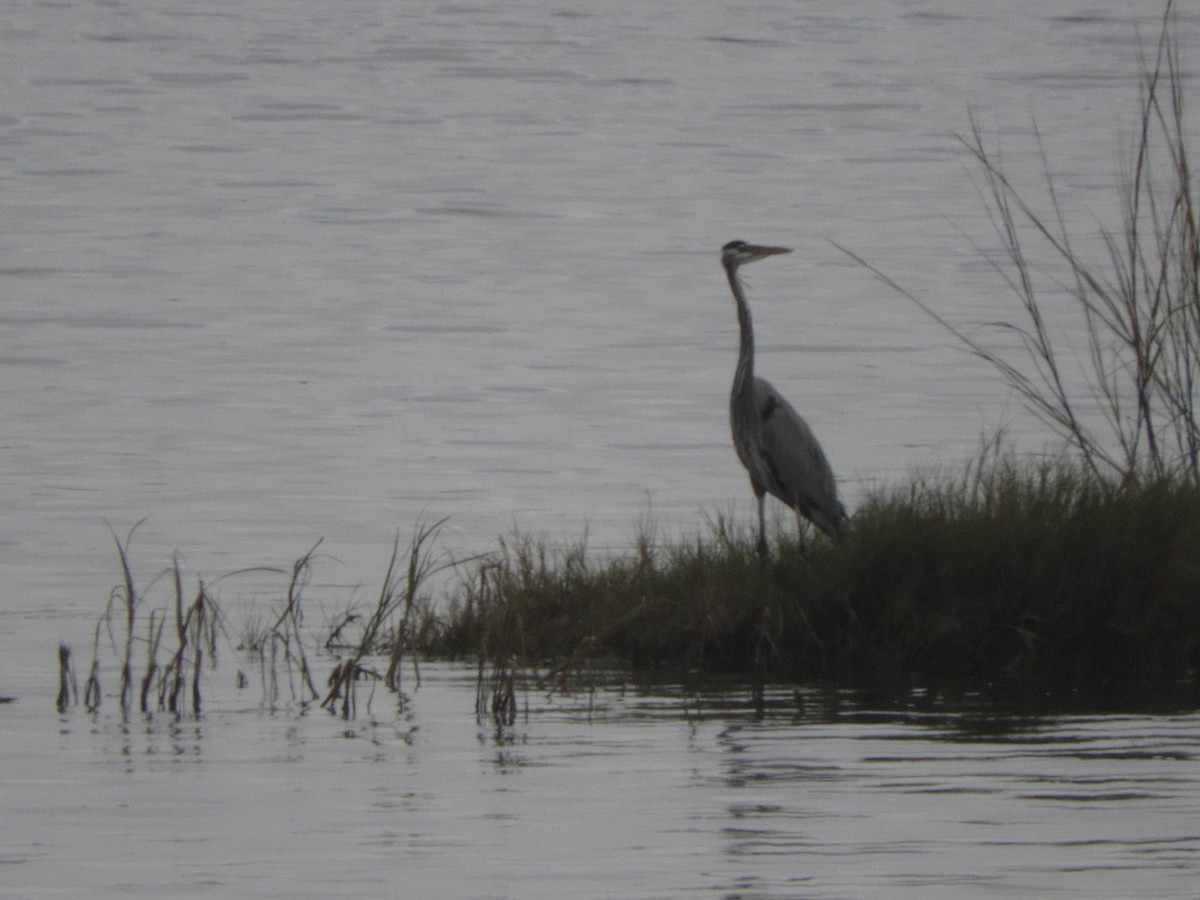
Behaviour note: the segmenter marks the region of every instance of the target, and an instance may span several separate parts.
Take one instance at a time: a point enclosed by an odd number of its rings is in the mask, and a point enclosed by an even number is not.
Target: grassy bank
[[[349,720],[380,691],[402,697],[402,683],[418,684],[423,658],[462,659],[479,666],[478,712],[504,721],[515,716],[520,684],[571,684],[572,675],[612,667],[684,678],[726,675],[754,684],[816,681],[891,689],[946,681],[1019,690],[1106,689],[1195,683],[1200,659],[1200,488],[1185,479],[1108,483],[1076,465],[1023,463],[990,451],[960,473],[935,472],[868,496],[837,543],[816,536],[801,550],[790,530],[777,535],[769,560],[758,558],[754,528],[717,519],[691,537],[663,538],[647,531],[627,554],[601,560],[581,543],[550,546],[520,536],[501,541],[496,552],[456,562],[437,546],[439,524],[418,526],[407,548],[398,542],[374,597],[351,604],[312,584],[319,559],[312,550],[288,568],[247,570],[280,580],[277,598],[257,605],[240,623],[210,584],[188,588],[176,562],[143,590],[131,575],[130,536],[116,542],[121,578],[95,627],[89,673],[80,693],[71,651],[60,648],[58,708],[116,702],[122,712],[200,715],[218,658],[235,662],[240,689],[259,693],[264,709],[323,707]],[[453,569],[449,586],[433,591],[432,575]],[[217,581],[231,586],[240,572]]]
[[[1009,460],[989,457],[957,478],[929,477],[871,497],[857,513],[848,536],[837,544],[814,540],[803,554],[791,540],[782,537],[765,566],[756,557],[752,533],[717,521],[705,535],[671,542],[644,536],[634,554],[599,563],[580,547],[551,547],[517,539],[466,574],[428,650],[549,666],[607,657],[632,666],[731,672],[755,678],[866,680],[953,678],[1068,683],[1114,680],[1165,681],[1191,677],[1200,655],[1200,489],[1178,481],[1114,488],[1066,466],[1023,467]]]

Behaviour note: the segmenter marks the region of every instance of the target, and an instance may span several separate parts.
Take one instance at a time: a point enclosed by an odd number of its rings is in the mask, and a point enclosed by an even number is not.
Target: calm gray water
[[[125,727],[111,711],[95,720],[76,712],[59,719],[45,705],[6,710],[1,740],[5,764],[0,882],[6,896],[472,897],[773,898],[1194,897],[1200,873],[1200,765],[1200,715],[990,716],[964,697],[955,706],[919,692],[880,708],[841,694],[780,692],[762,719],[746,709],[747,693],[699,695],[665,687],[548,696],[535,688],[521,694],[522,715],[507,729],[473,719],[473,672],[430,665],[402,713],[384,696],[350,726],[321,715],[260,714],[250,705],[213,705],[201,721],[137,720]]]
[[[333,721],[216,709],[199,723],[132,725],[51,714],[54,646],[66,638],[82,653],[118,571],[111,538],[145,518],[132,547],[138,583],[148,584],[177,551],[189,581],[255,565],[286,566],[323,537],[317,602],[332,615],[379,581],[394,534],[447,515],[443,553],[482,553],[512,527],[619,549],[646,518],[668,533],[693,532],[713,513],[751,514],[746,482],[729,445],[725,408],[737,333],[717,250],[733,237],[787,244],[798,251],[750,271],[762,369],[808,417],[833,461],[848,502],[918,465],[957,465],[997,426],[1022,450],[1041,451],[1048,439],[1006,391],[915,311],[831,247],[829,238],[860,251],[922,298],[965,323],[993,321],[1010,307],[1006,288],[978,251],[994,242],[956,135],[974,108],[1014,177],[1037,194],[1043,165],[1030,127],[1035,118],[1082,251],[1114,217],[1119,165],[1136,109],[1139,38],[1154,39],[1161,3],[802,2],[746,4],[604,0],[590,4],[173,0],[153,4],[15,1],[0,16],[0,550],[0,686],[5,764],[0,891],[14,895],[389,895],[407,878],[427,896],[681,895],[796,896],[1196,894],[1196,839],[1181,810],[1195,808],[1194,718],[1107,718],[1048,722],[1024,743],[956,742],[919,722],[688,723],[675,716],[592,722],[552,713],[500,740],[476,730],[467,689],[422,687],[405,716],[347,740]],[[1200,15],[1184,4],[1178,26],[1186,46],[1200,46]]]

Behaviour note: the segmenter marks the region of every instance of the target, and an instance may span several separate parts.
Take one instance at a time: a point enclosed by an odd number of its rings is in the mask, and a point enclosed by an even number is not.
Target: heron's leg
[[[801,552],[805,552],[806,544],[805,539],[806,521],[804,516],[797,505],[795,510],[796,514],[798,529],[798,545]]]
[[[751,483],[756,497],[759,529],[759,536],[757,544],[757,552],[760,559],[765,560],[768,556],[768,547],[765,532],[765,488],[752,478]]]

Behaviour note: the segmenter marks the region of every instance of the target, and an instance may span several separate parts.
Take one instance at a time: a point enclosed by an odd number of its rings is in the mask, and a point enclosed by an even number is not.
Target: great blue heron
[[[737,454],[748,472],[757,503],[759,529],[758,552],[764,558],[767,554],[764,500],[768,492],[795,510],[802,535],[804,517],[833,538],[844,528],[847,513],[838,498],[835,480],[827,459],[809,425],[770,383],[754,375],[754,339],[750,312],[738,274],[740,266],[768,256],[790,252],[789,248],[751,245],[737,239],[723,246],[722,260],[736,304],[740,333],[740,350],[732,387],[730,409],[733,438]]]

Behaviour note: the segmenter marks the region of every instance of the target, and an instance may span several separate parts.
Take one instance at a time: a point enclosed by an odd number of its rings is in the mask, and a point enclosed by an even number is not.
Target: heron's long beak
[[[751,254],[751,262],[771,255],[785,254],[792,252],[790,248],[771,246],[762,246],[752,245],[746,247],[746,251]]]

